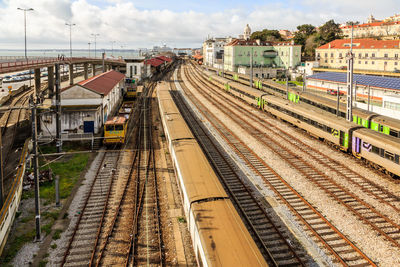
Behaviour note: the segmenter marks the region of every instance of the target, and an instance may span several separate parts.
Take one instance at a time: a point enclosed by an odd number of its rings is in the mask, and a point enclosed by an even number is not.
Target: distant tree
[[[283,40],[278,30],[273,30],[263,29],[265,30],[253,32],[250,38],[254,40],[258,39],[262,41],[271,41],[269,42],[277,41],[281,41]]]
[[[319,29],[316,40],[318,43],[318,45],[323,45],[337,39],[341,39],[343,36],[342,37],[342,32],[340,28],[340,25],[334,22],[334,20],[329,20],[322,26]]]
[[[297,30],[294,36],[294,40],[295,44],[303,46],[302,47],[302,55],[307,57],[310,56],[306,51],[307,50],[306,45],[308,39],[316,33],[316,27],[310,24],[304,24],[302,25],[297,26]]]

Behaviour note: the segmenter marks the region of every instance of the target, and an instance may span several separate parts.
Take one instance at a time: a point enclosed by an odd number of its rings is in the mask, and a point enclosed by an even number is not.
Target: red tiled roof
[[[385,40],[365,39],[353,39],[353,49],[399,49],[400,41],[398,40]],[[338,39],[331,42],[321,46],[316,49],[349,49],[350,47],[351,40],[349,39]]]
[[[400,24],[400,21],[392,21],[390,22],[379,21],[371,23],[367,23],[356,25],[354,25],[354,28],[360,28],[373,27],[382,26],[391,25]],[[346,25],[339,28],[343,29],[347,29],[351,28],[351,25]]]
[[[146,59],[145,64],[149,64],[154,67],[157,67],[165,62],[165,61],[155,58],[152,58],[147,60]]]
[[[124,79],[125,75],[119,72],[112,70],[109,71],[104,73],[100,74],[83,81],[79,82],[78,84],[85,88],[89,89],[104,95],[108,95],[108,94],[120,81]]]
[[[168,57],[164,56],[157,56],[156,59],[158,59],[169,62],[172,62],[172,59]]]
[[[203,58],[203,56],[201,55],[194,55],[193,58],[198,59],[198,60]]]

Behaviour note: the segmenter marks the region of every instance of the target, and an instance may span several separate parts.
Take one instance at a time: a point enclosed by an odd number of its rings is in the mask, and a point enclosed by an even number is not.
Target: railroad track
[[[69,242],[66,246],[64,255],[60,263],[63,266],[87,265],[90,261],[95,240],[98,233],[99,224],[103,214],[106,209],[117,171],[116,172],[118,163],[122,154],[120,151],[105,151],[101,156],[100,162],[97,168],[97,171],[93,179],[90,183],[88,191],[84,200],[80,208],[80,213],[74,226],[66,236],[70,236]]]
[[[392,203],[399,203],[400,199],[385,189],[353,171],[346,166],[325,155],[303,142],[262,118],[258,115],[239,106],[237,108],[240,112],[237,117],[233,115],[234,109],[218,100],[214,99],[215,103],[223,108],[224,112],[240,125],[246,131],[253,136],[257,136],[258,140],[305,176],[309,180],[333,199],[339,202],[366,224],[383,236],[396,247],[400,248],[400,226],[392,219],[384,214],[375,207],[351,191],[344,185],[339,182],[344,181],[349,182],[367,195],[372,197],[381,204],[391,208],[391,212],[399,213],[400,209]],[[252,122],[255,119],[267,127],[263,127],[263,131],[259,130]],[[212,91],[220,97],[224,96],[208,85],[208,89]],[[335,173],[334,177],[327,175],[325,171]],[[322,167],[316,169],[315,162],[316,162]],[[284,146],[285,143],[291,145],[288,147]],[[301,154],[295,152],[296,150],[301,152]]]
[[[208,157],[217,171],[222,183],[244,219],[252,235],[267,261],[270,266],[281,266],[285,265],[298,266],[305,266],[308,260],[305,256],[304,250],[299,249],[290,244],[287,236],[267,213],[265,208],[254,195],[251,188],[242,180],[238,173],[237,167],[231,159],[225,154],[221,150],[205,129],[201,125],[189,108],[184,102],[180,94],[175,90],[172,95],[177,106]]]
[[[206,108],[200,105],[199,99],[188,91],[186,92],[196,106],[217,130],[231,148],[245,163],[248,168],[249,168],[268,185],[275,194],[279,200],[283,202],[292,212],[301,223],[306,230],[313,238],[317,242],[324,248],[326,253],[331,255],[332,259],[344,265],[359,266],[375,265],[369,258],[348,239],[293,188],[278,174],[234,134],[228,127],[217,118]],[[185,75],[195,88],[200,86],[190,78],[186,72],[186,68],[184,68]],[[200,93],[211,101],[214,101],[207,94],[198,89]]]

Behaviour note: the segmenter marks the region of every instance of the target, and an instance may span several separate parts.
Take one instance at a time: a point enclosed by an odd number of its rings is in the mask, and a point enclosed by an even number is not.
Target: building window
[[[365,53],[365,57],[368,57],[368,53]]]
[[[342,53],[339,53],[339,58],[342,58]]]
[[[334,54],[332,52],[330,56],[333,58],[334,56]]]
[[[331,60],[331,63],[333,63],[333,60]]]
[[[399,62],[394,62],[394,66],[395,64],[397,67],[398,63]]]
[[[398,58],[398,54],[393,55],[396,57],[394,58]]]
[[[137,66],[135,64],[134,69],[134,75],[137,75]]]
[[[365,61],[365,64],[368,64],[368,61]]]
[[[328,53],[325,53],[325,57],[328,57]]]
[[[329,60],[325,59],[325,63],[329,62],[327,61]]]
[[[131,64],[130,69],[130,78],[132,78],[133,71],[133,67]]]
[[[372,58],[375,58],[375,53],[372,53]]]
[[[386,54],[385,52],[384,57],[387,58],[388,56],[387,52]]]
[[[358,64],[362,64],[361,61],[358,61]]]
[[[317,53],[317,57],[320,58],[320,53]]]
[[[371,64],[374,64],[374,61],[372,61]]]
[[[362,54],[360,52],[358,55],[359,58],[362,58]]]

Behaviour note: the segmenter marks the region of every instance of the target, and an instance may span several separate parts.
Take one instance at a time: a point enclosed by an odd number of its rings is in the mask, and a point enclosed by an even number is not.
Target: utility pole
[[[250,86],[252,89],[253,85],[253,47],[251,48],[250,63]]]
[[[285,73],[286,87],[286,98],[289,99],[289,91],[288,78],[287,71],[285,68]]]
[[[302,91],[305,92],[306,90],[306,72],[307,71],[303,70],[303,82]]]
[[[116,41],[111,41],[112,50],[112,54],[111,54],[113,57],[113,46],[115,42],[116,44]]]
[[[69,26],[70,40],[70,57],[72,63],[72,26],[73,26],[77,25],[73,23],[65,23],[66,26]]]
[[[352,115],[353,87],[353,76],[354,56],[352,51],[353,43],[353,33],[354,23],[351,23],[352,28],[351,29],[351,39],[350,50],[347,56],[348,63],[347,78],[347,105],[346,120],[350,122],[352,121]]]
[[[89,41],[88,43],[89,49],[88,51],[89,55],[89,59],[90,57],[90,47],[91,43]]]
[[[368,101],[367,110],[370,111],[370,91],[371,89],[369,84],[368,87]]]
[[[61,153],[62,151],[61,129],[61,105],[60,86],[60,81],[59,64],[55,64],[55,71],[56,81],[55,83],[56,99],[56,141],[57,153]]]
[[[340,88],[338,84],[337,91],[337,107],[336,114],[338,117],[340,112],[339,109],[340,94]]]
[[[32,129],[33,157],[32,159],[33,161],[35,192],[35,214],[36,234],[35,239],[37,242],[42,240],[41,239],[40,214],[40,206],[39,183],[39,171],[38,156],[37,133],[37,101],[35,94],[31,99],[31,109]]]

